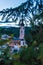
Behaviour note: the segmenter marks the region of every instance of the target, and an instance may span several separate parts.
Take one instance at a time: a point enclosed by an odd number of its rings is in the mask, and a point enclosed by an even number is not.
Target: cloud
[[[14,23],[0,23],[0,27],[4,27],[2,26],[6,27],[8,26],[9,27],[20,27],[18,25],[13,22]]]

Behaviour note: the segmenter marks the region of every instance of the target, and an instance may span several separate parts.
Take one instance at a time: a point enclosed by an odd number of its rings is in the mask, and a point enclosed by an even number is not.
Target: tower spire
[[[24,21],[23,13],[20,20],[20,26],[24,26],[23,20]]]

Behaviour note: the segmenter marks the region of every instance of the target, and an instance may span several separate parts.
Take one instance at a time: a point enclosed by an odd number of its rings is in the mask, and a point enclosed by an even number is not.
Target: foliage
[[[38,59],[40,59],[42,63],[42,65],[43,65],[43,43],[40,43],[39,46],[39,52],[40,50],[38,57]]]
[[[26,64],[19,61],[14,61],[13,65],[26,65]]]
[[[40,45],[38,47],[35,45],[33,45],[27,48],[23,48],[23,49],[20,54],[20,61],[26,63],[28,65],[28,64],[31,65],[41,65],[41,60],[42,59],[38,59],[38,56],[40,58],[41,55],[43,58],[42,54],[43,55],[43,51],[41,52],[42,51],[39,51],[43,49],[39,47]],[[40,49],[39,49],[39,48],[40,48]]]
[[[21,22],[21,19],[23,14],[23,21],[25,22],[25,24],[27,24],[27,22],[29,22],[30,21],[32,23],[30,20],[31,19],[36,15],[38,15],[41,14],[43,12],[43,3],[42,0],[34,0],[34,1],[33,0],[27,0],[25,3],[22,3],[21,5],[15,8],[11,8],[9,9],[8,7],[7,9],[4,9],[2,11],[0,11],[0,16],[2,16],[1,20],[4,21],[5,18],[5,22],[9,22],[10,19],[12,19],[12,21],[14,21],[16,23],[18,21],[19,18]],[[36,4],[34,5],[34,3]],[[22,15],[21,14],[22,13]],[[28,18],[26,19],[26,18]],[[27,19],[29,19],[27,20]],[[35,17],[36,18],[36,17]]]
[[[1,59],[0,63],[3,62],[5,64],[3,65],[8,65],[6,64],[10,65],[8,64],[11,63],[12,59],[12,57],[10,53],[10,49],[8,45],[6,48],[7,49],[2,49],[1,47],[1,51],[2,51],[0,55],[0,61]]]
[[[0,42],[0,46],[5,44],[10,41],[10,39],[2,40],[1,38]]]
[[[12,55],[12,57],[18,60],[19,60],[20,56],[19,53],[16,53]]]

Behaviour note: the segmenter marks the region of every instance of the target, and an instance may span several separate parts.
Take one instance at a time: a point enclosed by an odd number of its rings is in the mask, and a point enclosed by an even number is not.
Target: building
[[[1,37],[2,40],[5,40],[11,38],[9,35],[5,34],[4,33]]]
[[[18,39],[17,37],[13,37],[13,38],[10,42],[9,46],[11,47],[11,52],[15,51],[13,50],[19,51],[20,49],[20,47],[24,46],[28,47],[27,46],[24,36],[25,34],[25,30],[24,23],[22,21],[20,24],[20,33]]]
[[[24,23],[22,21],[20,24],[20,34],[19,38],[20,40],[20,44],[21,46],[25,46],[26,44],[25,37],[24,39],[25,34],[25,30]]]
[[[21,24],[20,22],[20,34],[18,38],[17,37],[13,37],[13,38],[10,43],[13,47],[13,43],[15,45],[26,46],[27,46],[24,36],[25,34],[25,29],[23,21]]]

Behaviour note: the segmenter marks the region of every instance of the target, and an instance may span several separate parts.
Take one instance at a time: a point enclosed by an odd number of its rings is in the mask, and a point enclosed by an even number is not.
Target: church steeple
[[[25,31],[24,22],[23,24],[24,20],[23,14],[20,20],[20,34],[19,39],[20,37],[20,42],[21,46],[24,46],[25,44],[25,38],[24,40]]]
[[[20,23],[20,26],[24,26],[24,22],[23,24],[24,18],[22,14],[20,21],[19,25]]]
[[[20,25],[20,26],[24,26],[23,20]]]
[[[24,39],[24,34],[25,28],[24,30],[24,25],[23,20],[24,22],[23,16],[22,14],[20,22],[20,39]]]

